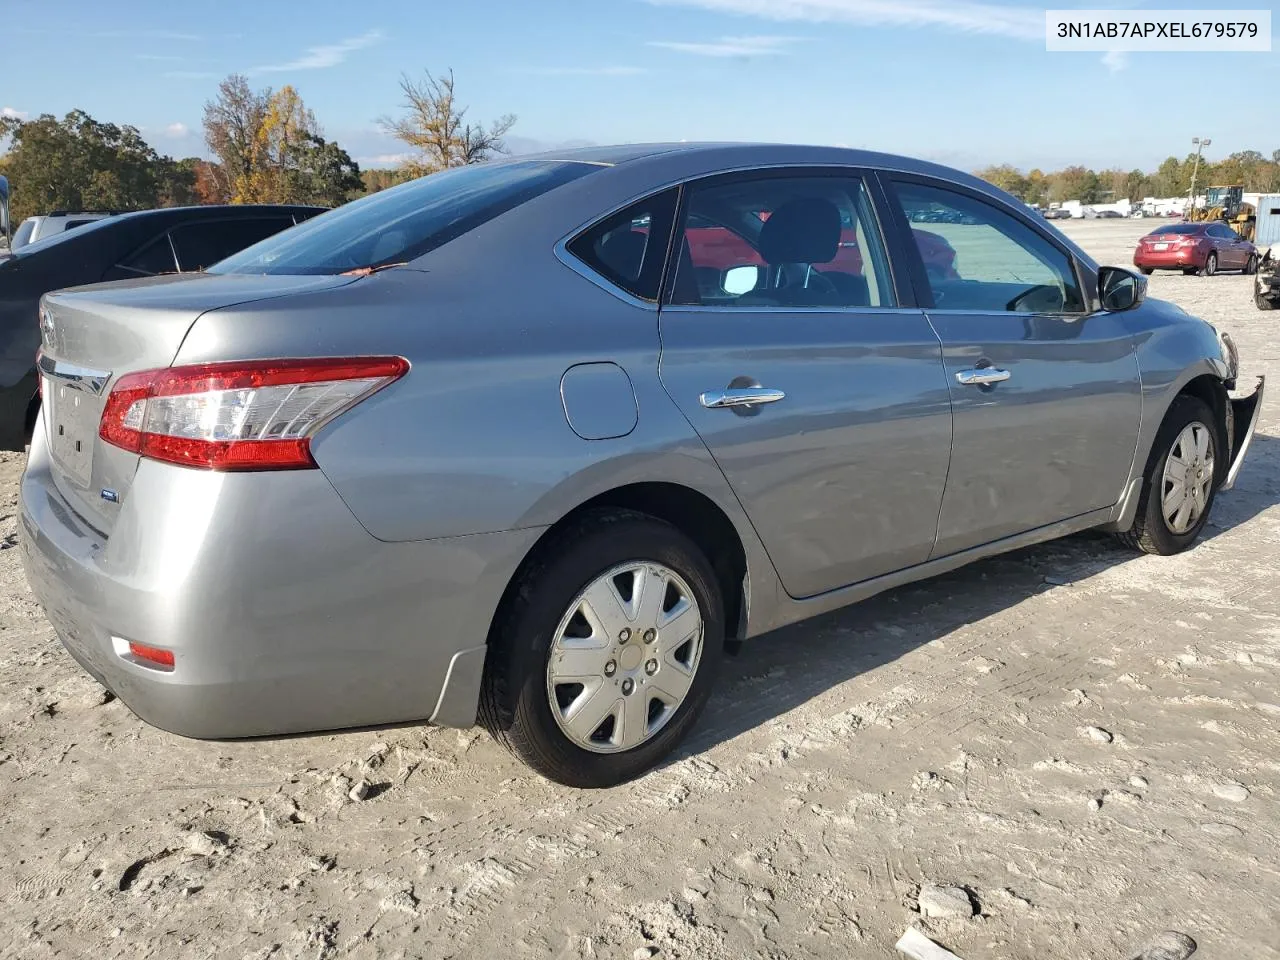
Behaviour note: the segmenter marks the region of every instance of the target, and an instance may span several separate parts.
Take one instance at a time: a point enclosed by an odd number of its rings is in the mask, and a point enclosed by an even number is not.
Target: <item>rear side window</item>
[[[440,172],[363,198],[316,217],[279,236],[268,239],[217,265],[213,273],[318,275],[341,273],[356,269],[404,263],[421,256],[540,195],[601,168],[592,164],[555,161],[513,161],[462,167]]]
[[[254,219],[238,219],[191,223],[174,228],[171,233],[180,269],[185,272],[198,271],[217,263],[255,243],[293,226],[292,216]]]
[[[796,176],[783,173],[741,179],[717,180],[691,184],[681,229],[671,301],[675,305],[770,308],[833,308],[882,307],[894,303],[888,284],[887,260],[861,179],[843,176]]]
[[[672,189],[654,197],[648,198],[602,221],[578,236],[567,245],[569,252],[605,279],[636,297],[649,301],[657,301],[678,192]]]

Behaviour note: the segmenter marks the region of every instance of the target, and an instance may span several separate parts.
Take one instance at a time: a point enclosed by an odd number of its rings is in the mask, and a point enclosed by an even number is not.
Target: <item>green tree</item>
[[[289,161],[287,194],[291,202],[315,204],[332,207],[340,205],[363,192],[364,185],[358,165],[337,143],[328,141],[317,134],[308,133],[292,146]]]
[[[990,166],[976,172],[976,176],[1024,201],[1028,199],[1029,181],[1014,167],[1007,164],[995,166]]]
[[[1091,170],[1079,165],[1068,167],[1051,175],[1050,197],[1057,202],[1075,200],[1087,204],[1099,202],[1103,192],[1098,175]]]
[[[368,194],[377,192],[398,185],[411,177],[405,170],[381,169],[366,169],[361,172],[364,192]]]
[[[11,145],[5,157],[5,168],[13,187],[12,215],[16,221],[56,209],[142,209],[160,205],[173,160],[160,157],[134,127],[100,123],[81,110],[72,110],[60,120],[47,113],[27,122],[14,118],[0,118],[0,139],[7,137]]]
[[[219,160],[206,172],[214,189],[233,203],[299,203],[340,204],[363,189],[358,166],[338,144],[325,140],[315,117],[293,87],[287,85],[278,90],[253,90],[244,76],[232,75],[220,84],[217,96],[205,105],[204,124],[206,143]]]

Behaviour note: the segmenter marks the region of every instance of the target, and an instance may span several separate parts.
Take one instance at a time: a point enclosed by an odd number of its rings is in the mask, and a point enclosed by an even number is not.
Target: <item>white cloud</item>
[[[186,124],[179,122],[175,122],[168,125],[164,128],[164,135],[171,138],[183,138],[189,135],[190,131]]]
[[[779,55],[791,52],[787,49],[797,38],[781,36],[725,36],[713,42],[659,41],[650,41],[648,45],[680,52],[709,57],[744,57],[768,55]]]
[[[5,106],[0,111],[0,117],[8,119],[26,120],[29,115],[27,112],[18,110],[9,106]]]
[[[1129,66],[1129,58],[1127,53],[1123,51],[1113,50],[1106,52],[1100,60],[1108,69],[1113,74],[1121,72]]]
[[[381,30],[372,30],[358,36],[348,38],[337,43],[308,48],[305,54],[294,60],[285,63],[261,66],[253,68],[246,73],[253,74],[329,68],[340,64],[345,61],[350,53],[372,46],[384,38]]]
[[[413,155],[409,153],[390,153],[370,156],[362,156],[354,158],[361,167],[392,167],[401,165],[412,159]]]
[[[629,76],[643,74],[649,72],[646,68],[635,66],[614,65],[597,67],[583,66],[573,66],[538,68],[530,68],[517,71],[526,74],[545,76]]]
[[[1028,41],[1045,39],[1044,10],[1001,3],[970,2],[966,0],[647,0],[652,4],[689,6],[729,14],[752,16],[773,21],[822,23],[841,22],[878,26],[939,27],[964,32],[1001,35]]]

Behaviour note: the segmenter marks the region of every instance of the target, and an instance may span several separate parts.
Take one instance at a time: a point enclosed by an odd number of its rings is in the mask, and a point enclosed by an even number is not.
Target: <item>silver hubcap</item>
[[[1198,523],[1206,509],[1214,478],[1214,458],[1210,428],[1199,422],[1193,422],[1185,427],[1178,436],[1166,460],[1162,485],[1162,513],[1170,532],[1180,535],[1187,533]]]
[[[561,730],[575,745],[594,752],[609,753],[632,749],[651,739],[678,710],[687,695],[697,671],[703,644],[703,623],[693,591],[677,573],[655,562],[636,561],[617,566],[595,579],[572,601],[556,630],[547,665],[547,692],[552,713]]]

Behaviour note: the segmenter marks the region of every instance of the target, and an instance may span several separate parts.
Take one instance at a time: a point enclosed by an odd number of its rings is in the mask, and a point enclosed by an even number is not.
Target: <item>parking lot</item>
[[[1205,957],[1278,957],[1276,907],[1280,900],[1280,401],[1270,396],[1238,487],[1219,498],[1204,540],[1177,558],[1137,557],[1103,536],[1085,535],[996,558],[751,642],[727,664],[717,695],[675,763],[611,792],[575,792],[538,780],[481,732],[410,727],[256,742],[210,743],[185,740],[146,726],[87,677],[61,648],[26,587],[16,545],[19,454],[0,463],[0,957],[402,957],[695,958],[884,957],[912,923],[963,958],[1130,958],[1144,940],[1166,928],[1191,934]],[[1280,390],[1280,321],[1255,309],[1248,277],[1156,275],[1150,290],[1229,331],[1240,348],[1244,378],[1266,373]],[[1056,223],[1103,263],[1128,264],[1135,241],[1154,221],[1092,220]],[[914,909],[921,884],[964,887],[976,916],[925,919]]]

